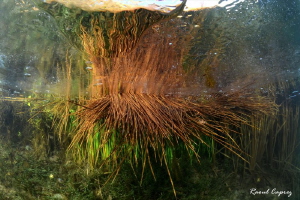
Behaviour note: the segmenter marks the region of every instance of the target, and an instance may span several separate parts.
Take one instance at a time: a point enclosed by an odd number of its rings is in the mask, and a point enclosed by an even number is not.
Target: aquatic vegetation
[[[184,66],[192,57],[185,57],[190,49],[179,50],[180,46],[189,46],[192,38],[183,36],[196,29],[182,28],[176,24],[181,22],[176,19],[157,24],[163,20],[180,14],[180,9],[172,15],[164,15],[143,10],[131,12],[110,13],[98,12],[89,13],[75,9],[70,9],[58,4],[42,4],[41,6],[56,18],[59,28],[71,41],[73,45],[83,51],[89,64],[90,78],[90,83],[87,87],[87,94],[75,99],[71,93],[72,87],[71,64],[66,62],[64,83],[66,87],[65,100],[59,99],[50,112],[54,114],[58,133],[61,138],[70,137],[69,154],[80,162],[87,162],[91,169],[99,167],[113,178],[120,170],[122,164],[129,163],[134,167],[142,166],[142,177],[147,166],[156,179],[153,163],[159,163],[165,166],[171,182],[174,188],[172,173],[176,174],[176,151],[187,151],[190,156],[199,161],[198,144],[202,143],[208,145],[203,137],[209,137],[244,159],[243,151],[231,135],[237,133],[236,129],[243,124],[249,124],[248,119],[251,114],[273,114],[277,107],[272,98],[264,97],[253,91],[242,88],[237,91],[215,92],[216,84],[214,69],[218,67],[221,56],[214,54],[222,52],[224,42],[218,39],[201,63],[192,62],[192,67]],[[204,88],[211,88],[208,95],[200,91]],[[127,20],[123,23],[119,23],[120,18]],[[155,27],[148,29],[155,23]],[[78,23],[73,23],[76,18]]]
[[[133,49],[146,29],[163,20],[174,18],[181,13],[185,5],[185,0],[177,7],[169,13],[163,13],[151,11],[144,9],[139,9],[132,11],[124,11],[115,13],[111,12],[88,12],[75,7],[76,8],[70,8],[58,3],[50,3],[52,4],[45,3],[39,0],[35,0],[37,6],[49,13],[56,20],[58,28],[67,40],[74,46],[80,50],[84,51],[83,45],[79,35],[81,35],[83,31],[88,33],[91,37],[94,33],[95,38],[100,37],[102,44],[98,48],[102,51],[96,56],[109,57],[122,56]],[[95,34],[95,29],[99,33]]]
[[[168,14],[148,11],[143,9],[118,13],[100,12],[89,12],[74,8],[68,8],[56,3],[46,4],[40,1],[37,5],[52,15],[57,23],[57,27],[78,51],[72,48],[57,48],[53,44],[47,51],[43,50],[30,69],[36,68],[39,76],[31,91],[17,98],[5,97],[0,100],[14,102],[21,101],[31,111],[32,117],[29,121],[34,131],[22,132],[18,127],[8,134],[20,149],[0,157],[4,162],[0,161],[5,180],[10,178],[11,174],[18,174],[19,167],[23,168],[21,178],[32,177],[19,184],[34,196],[63,197],[62,192],[71,199],[98,198],[149,199],[153,193],[155,198],[174,199],[173,192],[183,199],[200,199],[209,198],[216,194],[206,196],[208,190],[222,188],[224,193],[232,190],[233,185],[229,183],[229,178],[235,179],[232,174],[224,175],[218,167],[219,161],[231,170],[250,172],[255,184],[266,182],[258,171],[266,164],[270,164],[284,175],[297,174],[298,167],[297,160],[299,109],[280,102],[280,90],[290,90],[294,85],[281,81],[269,87],[268,82],[277,81],[277,77],[267,81],[261,77],[271,77],[274,73],[268,72],[269,68],[261,63],[253,63],[251,58],[262,56],[246,50],[252,45],[254,36],[247,35],[248,42],[236,36],[262,29],[251,21],[257,14],[257,5],[247,5],[249,19],[239,18],[233,22],[236,28],[228,30],[228,23],[222,18],[227,8],[215,13],[208,10],[193,13],[186,12],[175,18],[181,11],[183,6]],[[44,30],[29,37],[31,42],[36,35],[39,40],[44,33],[47,37],[52,35],[46,46],[55,39],[55,30],[48,32]],[[24,80],[35,80],[24,66]],[[242,66],[238,56],[244,51],[247,63]],[[48,87],[45,93],[35,92],[44,86]],[[47,186],[30,187],[34,184],[42,185],[44,180]],[[36,160],[27,161],[27,153]],[[111,179],[117,180],[111,184],[104,184]],[[66,45],[62,39],[58,42],[60,46]],[[20,179],[12,180],[13,185],[17,183]],[[17,53],[21,53],[22,49],[20,44]],[[233,31],[237,31],[234,37],[230,37]],[[33,22],[43,26],[39,20]],[[194,196],[187,196],[188,192],[192,192]],[[227,20],[232,23],[232,15]],[[44,12],[42,17],[49,18]],[[295,98],[291,95],[283,98]],[[201,165],[196,161],[205,161]],[[52,194],[54,190],[61,193]],[[157,182],[153,185],[153,177]],[[227,164],[232,160],[234,164]],[[174,190],[170,188],[170,181]],[[228,55],[233,56],[227,60]],[[0,67],[5,67],[5,62]],[[11,124],[16,125],[16,120]]]
[[[92,18],[92,24],[88,33],[83,26],[80,36],[84,50],[91,65],[91,84],[88,88],[89,97],[76,101],[70,101],[79,108],[71,115],[75,117],[74,130],[71,135],[72,139],[69,150],[77,160],[88,162],[91,168],[99,166],[111,173],[111,177],[115,176],[124,162],[130,162],[133,166],[142,165],[144,169],[147,164],[152,171],[155,178],[155,173],[151,167],[153,162],[158,162],[166,166],[172,185],[170,166],[175,162],[174,151],[182,143],[182,148],[194,155],[196,159],[199,159],[196,145],[199,141],[205,143],[202,137],[207,136],[234,152],[243,159],[242,151],[230,135],[235,133],[234,129],[242,124],[248,124],[249,115],[256,113],[272,114],[278,108],[271,98],[264,97],[252,91],[244,89],[231,92],[217,92],[206,95],[192,95],[198,92],[193,90],[201,87],[202,82],[189,82],[195,71],[191,70],[184,70],[181,64],[185,51],[177,51],[177,47],[190,42],[182,37],[166,37],[159,34],[153,34],[154,29],[146,31],[137,46],[124,56],[106,57],[103,53],[104,40],[97,19]],[[160,24],[160,31],[173,26],[164,26]],[[180,32],[174,26],[170,32]],[[213,89],[214,84],[207,85]],[[123,42],[115,43],[121,46]],[[184,30],[178,34],[183,34]],[[209,70],[206,64],[204,66]]]

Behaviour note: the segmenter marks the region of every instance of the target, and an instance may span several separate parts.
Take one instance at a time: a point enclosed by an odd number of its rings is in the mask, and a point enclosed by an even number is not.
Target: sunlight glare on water
[[[43,0],[48,3],[54,2],[58,2],[63,4],[69,7],[77,7],[87,11],[103,11],[118,12],[126,10],[133,10],[137,9],[142,8],[154,11],[160,11],[165,13],[169,13],[173,10],[183,2],[183,0],[162,0],[158,1],[154,0],[142,0],[144,1],[138,0],[84,0],[86,1],[80,0]],[[229,5],[233,6],[245,0],[227,0],[223,1],[215,0],[187,0],[186,4],[185,11],[197,10],[205,8],[213,7],[217,6],[222,7],[229,6]]]

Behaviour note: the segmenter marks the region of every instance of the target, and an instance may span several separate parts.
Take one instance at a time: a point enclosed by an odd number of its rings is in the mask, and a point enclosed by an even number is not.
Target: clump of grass
[[[231,138],[230,133],[226,132],[226,127],[231,126],[239,126],[243,123],[247,123],[247,115],[242,112],[267,112],[273,109],[269,101],[260,99],[260,104],[252,97],[245,97],[244,93],[236,93],[228,95],[216,96],[206,103],[201,101],[167,97],[142,94],[126,94],[109,95],[102,98],[90,100],[81,110],[76,113],[78,120],[78,128],[74,136],[70,147],[74,147],[84,144],[86,148],[88,156],[92,162],[90,164],[95,165],[97,159],[109,161],[110,165],[117,169],[126,160],[130,160],[138,164],[141,159],[144,166],[147,162],[151,167],[152,155],[159,162],[169,167],[168,158],[171,154],[166,149],[173,147],[183,142],[186,149],[193,152],[198,159],[198,155],[195,150],[195,140],[203,142],[202,137],[204,135],[208,136],[240,156],[241,151],[236,143],[229,143],[225,138]]]
[[[171,181],[174,188],[170,167],[174,164],[175,153],[174,149],[180,147],[199,160],[197,145],[201,143],[206,144],[204,137],[210,137],[213,141],[221,144],[243,159],[243,153],[231,134],[238,133],[234,127],[239,127],[243,124],[249,124],[248,117],[254,113],[258,114],[262,113],[267,114],[276,111],[276,106],[272,99],[260,96],[252,91],[244,89],[239,91],[219,93],[213,92],[218,80],[213,77],[214,84],[203,86],[203,80],[197,75],[197,71],[204,71],[195,67],[191,70],[183,69],[182,63],[185,51],[177,48],[185,45],[189,42],[183,37],[165,37],[162,24],[158,24],[156,29],[148,30],[131,51],[122,51],[125,55],[103,57],[104,53],[105,39],[98,20],[94,18],[90,22],[93,26],[88,30],[82,27],[80,38],[88,56],[87,60],[92,64],[90,68],[91,80],[88,89],[88,93],[79,92],[80,97],[75,102],[71,92],[75,87],[71,76],[72,64],[67,57],[66,68],[63,72],[64,77],[65,101],[59,99],[53,104],[52,113],[57,124],[57,131],[61,139],[67,140],[63,136],[72,137],[69,149],[70,154],[82,162],[88,162],[88,166],[92,168],[99,166],[113,178],[119,171],[121,166],[125,161],[133,165],[141,165],[144,171],[148,166],[155,178],[155,173],[152,167],[153,162],[165,165]],[[170,32],[176,35],[179,30],[174,26],[168,26]],[[201,89],[210,87],[209,94],[201,95]],[[209,75],[214,76],[213,70],[209,70]],[[219,60],[212,62],[217,64]]]
[[[201,87],[201,81],[190,81],[191,76],[194,80],[195,75],[191,75],[188,70],[184,70],[181,63],[185,51],[178,51],[178,46],[184,45],[187,41],[182,38],[171,38],[158,35],[154,36],[150,32],[144,36],[139,45],[124,57],[117,57],[103,58],[101,51],[104,42],[101,36],[101,30],[96,26],[92,35],[82,29],[81,39],[89,60],[92,64],[92,80],[89,89],[90,97],[82,101],[74,103],[80,107],[73,115],[76,119],[74,130],[71,135],[72,139],[69,150],[79,161],[87,161],[91,167],[102,166],[105,171],[111,173],[111,177],[117,174],[122,164],[128,161],[134,165],[142,164],[143,168],[148,164],[154,176],[155,174],[152,168],[152,162],[158,162],[166,166],[171,182],[174,188],[170,168],[174,155],[172,149],[183,143],[184,149],[193,154],[199,159],[196,147],[199,142],[204,143],[203,136],[207,136],[234,152],[243,159],[241,150],[230,134],[235,133],[234,127],[238,127],[242,124],[248,124],[248,116],[254,113],[273,113],[277,108],[273,101],[245,89],[236,92],[212,93],[208,95],[195,95]],[[227,127],[231,127],[231,133]],[[179,30],[173,29],[174,33]]]

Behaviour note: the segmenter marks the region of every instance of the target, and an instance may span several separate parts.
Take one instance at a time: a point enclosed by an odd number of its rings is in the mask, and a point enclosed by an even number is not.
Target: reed
[[[261,181],[264,176],[266,168],[278,173],[278,176],[283,180],[289,179],[290,186],[295,188],[299,187],[299,181],[293,177],[297,177],[299,173],[299,161],[297,157],[298,153],[297,150],[300,144],[299,135],[299,107],[298,103],[287,98],[291,89],[295,88],[296,82],[291,80],[289,85],[284,81],[283,83],[279,81],[275,84],[269,86],[269,94],[275,97],[277,90],[281,91],[284,89],[285,93],[279,93],[277,101],[283,101],[278,110],[272,114],[262,114],[250,116],[248,124],[242,124],[237,131],[243,134],[233,136],[234,139],[245,153],[246,156],[244,161],[235,156],[231,156],[236,170],[242,170],[246,173],[250,172],[256,179],[257,182]]]
[[[277,107],[270,98],[263,97],[250,90],[244,89],[236,92],[212,93],[208,95],[199,95],[199,91],[203,86],[203,81],[190,81],[198,76],[195,70],[185,70],[181,64],[186,51],[178,50],[178,46],[185,46],[189,41],[182,37],[165,37],[158,33],[153,35],[153,29],[145,33],[138,45],[124,56],[102,58],[103,34],[97,25],[94,29],[92,35],[82,28],[81,40],[91,65],[91,84],[88,89],[90,96],[80,102],[71,101],[79,107],[72,115],[77,119],[71,123],[75,124],[70,135],[72,139],[69,150],[78,160],[87,162],[91,168],[100,166],[113,177],[119,170],[123,162],[130,162],[133,166],[142,165],[143,172],[147,164],[155,177],[151,162],[157,162],[166,166],[173,188],[174,184],[171,176],[172,170],[168,168],[174,163],[174,148],[182,146],[199,161],[198,146],[199,142],[210,146],[215,142],[219,143],[240,157],[245,157],[232,135],[238,132],[232,127],[239,127],[243,124],[249,124],[249,116],[255,113],[267,114],[275,112]],[[174,26],[169,32],[178,33],[178,29]],[[212,138],[209,145],[203,137]],[[160,29],[163,33],[164,26],[160,24]],[[214,160],[214,150],[211,156]],[[215,85],[208,84],[208,88]],[[97,20],[91,23],[98,24]],[[173,27],[168,24],[167,28]]]
[[[195,66],[189,69],[183,68],[182,63],[186,51],[177,47],[187,46],[191,39],[177,36],[186,34],[184,29],[177,30],[176,20],[170,21],[168,25],[158,24],[156,29],[148,29],[130,51],[122,51],[122,55],[102,57],[107,53],[103,48],[105,44],[104,32],[99,25],[98,18],[94,18],[89,22],[93,24],[88,31],[82,25],[80,38],[86,54],[86,59],[90,64],[90,80],[86,90],[79,89],[86,86],[85,80],[77,82],[71,74],[82,74],[79,68],[83,69],[82,63],[77,65],[74,73],[73,62],[67,52],[65,67],[59,72],[64,93],[62,98],[57,98],[45,107],[54,119],[54,126],[61,140],[71,140],[68,153],[79,162],[87,164],[89,170],[98,167],[113,178],[119,171],[123,163],[128,162],[135,166],[142,166],[142,180],[144,170],[149,167],[155,179],[155,173],[151,163],[156,162],[166,166],[173,188],[172,171],[172,166],[177,166],[176,161],[175,149],[180,148],[199,161],[199,143],[212,147],[210,154],[213,161],[215,157],[215,142],[219,143],[244,160],[245,155],[235,139],[234,135],[239,133],[239,129],[242,124],[250,124],[251,115],[267,114],[276,112],[277,107],[271,98],[264,97],[253,91],[244,88],[239,91],[231,92],[202,94],[201,90],[208,87],[214,88],[216,84],[212,68],[220,62],[220,57],[215,58],[209,57],[201,63],[199,69]],[[169,38],[165,36],[166,28],[171,33]],[[208,73],[210,77],[203,77],[198,74]],[[216,44],[216,50],[222,44]]]
[[[280,131],[277,135],[277,145],[273,146],[279,151],[275,151],[277,155],[273,157],[273,162],[275,162],[279,168],[279,170],[283,173],[292,169],[294,164],[295,156],[297,156],[296,151],[297,147],[300,145],[299,136],[299,131],[300,107],[295,105],[290,105],[286,102],[281,109],[281,114],[278,121],[281,126],[277,125],[277,127]]]
[[[273,134],[274,129],[273,128],[276,122],[276,117],[271,115],[261,115],[259,116],[255,115],[250,117],[249,124],[243,124],[241,127],[241,133],[242,133],[240,141],[241,141],[241,147],[249,156],[248,161],[249,159],[249,163],[244,165],[246,165],[243,170],[249,170],[252,172],[256,170],[262,163],[262,159],[266,153],[268,153],[267,149],[268,143],[269,135]]]

